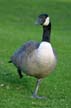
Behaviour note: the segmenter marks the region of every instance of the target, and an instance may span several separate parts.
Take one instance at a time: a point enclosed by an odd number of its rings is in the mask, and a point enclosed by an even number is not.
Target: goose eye
[[[39,18],[39,21],[41,25],[45,22],[45,18]]]

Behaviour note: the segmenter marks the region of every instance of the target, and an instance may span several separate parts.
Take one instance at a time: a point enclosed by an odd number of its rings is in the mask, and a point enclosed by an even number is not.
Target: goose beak
[[[38,18],[35,23],[35,24],[40,25],[42,24],[42,20]]]
[[[37,19],[35,22],[36,25],[40,25],[39,21]]]

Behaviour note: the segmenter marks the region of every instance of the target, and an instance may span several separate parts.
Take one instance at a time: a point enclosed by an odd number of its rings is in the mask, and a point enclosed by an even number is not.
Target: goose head
[[[44,26],[48,26],[50,23],[50,18],[48,14],[40,14],[37,19],[36,21],[36,25],[37,24]]]

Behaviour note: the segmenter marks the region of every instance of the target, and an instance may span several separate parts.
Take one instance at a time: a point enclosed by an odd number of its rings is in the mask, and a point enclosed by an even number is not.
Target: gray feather
[[[26,62],[27,57],[31,54],[29,53],[31,53],[36,49],[39,47],[39,43],[38,43],[34,41],[28,41],[28,42],[24,44],[12,55],[11,60],[12,62],[16,67],[21,69],[22,71],[24,69],[25,71],[25,66],[27,65]]]

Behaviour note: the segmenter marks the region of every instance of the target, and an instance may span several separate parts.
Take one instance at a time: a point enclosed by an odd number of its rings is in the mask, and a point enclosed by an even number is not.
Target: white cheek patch
[[[50,18],[48,16],[43,24],[45,26],[47,26],[50,22]]]

